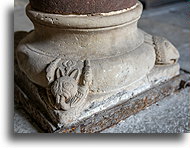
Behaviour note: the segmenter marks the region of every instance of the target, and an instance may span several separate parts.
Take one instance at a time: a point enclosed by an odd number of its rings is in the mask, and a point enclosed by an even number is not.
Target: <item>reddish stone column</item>
[[[36,10],[49,13],[68,14],[88,14],[103,13],[107,13],[113,11],[121,10],[129,8],[133,6],[137,3],[137,0],[30,0],[30,3],[33,9],[34,8]]]

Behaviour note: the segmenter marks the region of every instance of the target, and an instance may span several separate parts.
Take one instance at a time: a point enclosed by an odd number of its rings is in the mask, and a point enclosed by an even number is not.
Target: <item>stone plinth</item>
[[[31,83],[22,72],[21,73],[15,64],[15,70],[18,72],[15,72],[16,83],[15,90],[15,95],[16,99],[32,117],[36,122],[40,128],[44,130],[44,132],[57,133],[94,133],[99,132],[116,124],[130,116],[135,114],[160,100],[161,100],[170,95],[177,92],[179,88],[184,86],[183,82],[187,80],[183,75],[175,77],[168,81],[165,81],[176,75],[173,69],[178,69],[178,65],[168,68],[167,70],[164,68],[158,68],[154,74],[152,73],[149,77],[151,81],[145,79],[140,81],[132,86],[130,91],[130,87],[127,89],[121,92],[108,97],[106,100],[100,102],[98,101],[91,102],[91,106],[86,109],[87,110],[82,111],[80,115],[77,120],[68,125],[62,124],[57,124],[56,119],[52,120],[51,114],[51,110],[46,109],[48,108],[44,101],[48,99],[46,94],[46,90],[39,87]],[[167,73],[171,77],[165,78],[161,78],[162,76],[165,77],[165,74],[158,76],[157,72],[163,73]]]

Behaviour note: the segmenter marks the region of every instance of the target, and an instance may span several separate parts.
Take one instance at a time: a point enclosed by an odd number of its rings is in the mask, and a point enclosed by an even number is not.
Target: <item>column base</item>
[[[15,62],[15,97],[16,101],[22,105],[23,107],[30,115],[44,132],[55,133],[94,133],[99,132],[114,125],[130,116],[135,114],[169,95],[170,95],[177,91],[180,87],[180,83],[183,78],[183,75],[179,75],[179,65],[177,64],[169,66],[156,66],[147,77],[142,78],[142,79],[135,82],[131,85],[120,91],[120,93],[115,94],[111,94],[108,96],[104,96],[105,98],[100,101],[92,100],[94,101],[89,101],[88,108],[81,112],[80,116],[76,119],[67,124],[60,124],[57,120],[53,118],[51,112],[47,106],[44,101],[47,97],[45,89],[32,83],[19,69]]]

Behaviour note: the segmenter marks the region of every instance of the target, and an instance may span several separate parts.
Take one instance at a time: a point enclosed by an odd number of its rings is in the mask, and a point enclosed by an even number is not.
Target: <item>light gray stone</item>
[[[31,120],[31,116],[30,118],[21,107],[17,107],[19,106],[15,104],[14,117],[14,133],[37,133],[41,131],[38,127],[34,122],[34,121]]]
[[[180,59],[179,61],[181,68],[185,70],[190,72],[190,65],[189,67],[190,56],[189,58],[190,53],[189,32],[190,34],[189,23],[189,10],[187,2],[180,2],[182,3],[178,3],[157,8],[143,11],[142,17],[143,18],[139,20],[139,27],[141,28],[147,32],[153,35],[163,36],[173,43],[178,50],[180,54]]]
[[[30,1],[28,0],[15,0],[14,3],[14,8],[15,10],[22,9],[24,8],[22,7],[26,7],[24,6]]]
[[[28,30],[32,29],[32,25],[28,20],[26,17],[22,17],[24,16],[24,10],[25,9],[21,10],[18,9],[14,11],[18,12],[15,18],[21,18],[19,19],[15,19],[15,31],[20,30],[25,30],[30,31]],[[174,21],[169,25],[165,29],[164,25],[156,25],[156,20],[151,21],[153,22],[149,21],[150,24],[145,24],[148,26],[150,26],[152,22],[154,26],[150,27],[146,27],[149,28],[148,32],[151,32],[151,30],[158,29],[159,29],[160,26],[160,34],[158,33],[159,34],[154,33],[157,35],[159,35],[163,36],[165,32],[166,35],[167,34],[169,29],[171,29],[170,35],[170,36],[166,38],[170,38],[168,39],[175,37],[173,36],[176,36],[171,34],[176,28],[176,27],[170,27],[172,28],[168,27],[173,23],[175,23]],[[180,64],[184,66],[183,67],[187,69],[188,67],[186,63],[188,61],[188,57],[186,53],[188,50],[189,49],[187,44],[185,45],[183,46],[185,46],[187,50],[186,49],[183,53],[185,54],[181,54],[182,56],[181,60],[184,56],[185,57],[187,58],[183,60],[185,61],[181,61],[180,59]],[[181,30],[179,29],[181,27],[183,27],[183,25],[179,25],[179,28],[178,28],[177,26],[177,29],[177,30]],[[180,31],[177,31],[177,34],[175,31],[176,35],[181,33]],[[155,14],[162,19],[161,15]],[[143,18],[145,22],[146,21],[148,20],[147,18]],[[188,32],[187,30],[187,28],[183,31]],[[24,22],[22,23],[21,24],[23,25],[20,25],[20,22]],[[152,19],[150,15],[150,20]],[[163,33],[161,30],[164,30]],[[164,72],[167,73],[167,70]],[[177,41],[178,43],[181,41]],[[177,43],[172,42],[175,44]],[[167,16],[170,17],[170,16],[171,15]],[[160,21],[159,19],[158,23]],[[183,49],[185,48],[183,47],[182,47]],[[178,19],[180,18],[179,16]],[[186,37],[185,40],[187,39]],[[183,41],[186,42],[188,41]],[[174,18],[173,20],[175,20]],[[181,37],[180,39],[182,39]],[[177,16],[177,13],[176,14]],[[157,27],[159,28],[156,28]]]
[[[115,126],[105,130],[101,133],[185,133],[190,132],[190,117],[189,113],[190,107],[190,89],[188,88],[187,88],[183,90],[178,94],[172,95],[142,111],[135,115],[130,116],[130,117],[125,120],[121,121],[120,123]]]
[[[31,32],[21,41],[16,50],[16,55],[19,68],[28,78],[32,82],[46,89],[48,93],[48,101],[40,100],[48,104],[46,109],[58,119],[51,119],[57,121],[61,124],[67,125],[77,120],[81,113],[93,103],[108,99],[108,97],[123,91],[132,91],[135,95],[135,90],[139,91],[142,86],[136,85],[133,90],[131,89],[138,81],[145,80],[152,74],[154,75],[156,65],[160,71],[165,70],[165,73],[159,72],[158,81],[164,81],[179,74],[179,66],[177,63],[179,58],[179,54],[176,48],[168,41],[164,38],[156,36],[152,36],[137,28],[137,24],[142,12],[142,5],[139,1],[137,4],[129,9],[94,15],[63,15],[53,14],[36,11],[30,7],[30,3],[26,8],[26,13],[33,23],[36,28]],[[102,104],[108,107],[119,104],[123,100],[119,99],[118,101],[107,102]],[[148,80],[145,87],[142,91],[152,86],[151,82]],[[102,110],[98,107],[99,108],[89,114],[100,112]],[[129,98],[129,96],[125,96],[125,100]]]
[[[32,23],[26,15],[25,11],[25,7],[28,3],[28,0],[15,0],[14,5],[14,32],[19,31],[29,31],[33,29],[33,25]]]

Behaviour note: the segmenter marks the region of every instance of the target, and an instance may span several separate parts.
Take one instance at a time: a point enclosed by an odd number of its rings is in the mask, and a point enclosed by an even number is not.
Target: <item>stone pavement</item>
[[[186,88],[176,95],[171,96],[157,103],[142,111],[135,115],[131,116],[117,125],[106,130],[101,133],[181,133],[190,131],[190,126],[189,105],[190,107],[189,98],[189,93],[190,89]],[[178,49],[181,56],[180,61],[181,69],[186,72],[190,74],[190,62],[189,35],[190,31],[189,24],[189,11],[188,7],[187,2],[181,2],[168,5],[157,8],[146,10],[143,12],[143,16],[139,22],[139,27],[151,34],[163,36],[173,43]],[[41,132],[37,126],[28,116],[19,105],[15,105],[14,122],[14,133],[34,133]],[[32,24],[26,16],[24,9],[27,0],[15,0],[14,23],[14,31],[29,31],[33,28]]]
[[[30,118],[25,112],[19,105],[15,104],[14,117],[14,132],[17,133],[35,133],[40,132],[40,129],[38,127]]]
[[[101,133],[183,133],[190,132],[190,127],[189,120],[190,122],[189,109],[189,95],[190,89],[188,88],[178,93],[180,94],[170,96],[161,101],[160,101],[135,115],[130,116],[130,117],[111,128],[105,130]]]

